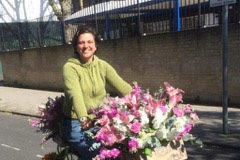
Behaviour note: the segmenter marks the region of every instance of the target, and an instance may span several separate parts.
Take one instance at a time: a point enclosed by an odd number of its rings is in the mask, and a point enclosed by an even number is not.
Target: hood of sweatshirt
[[[98,60],[100,59],[95,55],[94,54],[93,60],[94,61],[85,63],[81,62],[78,56],[74,55],[71,59],[70,57],[67,62],[73,63],[77,65],[81,65],[83,67],[90,67],[96,65]]]

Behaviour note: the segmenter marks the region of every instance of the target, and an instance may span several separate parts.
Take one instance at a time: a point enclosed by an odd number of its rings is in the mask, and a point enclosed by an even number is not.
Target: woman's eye
[[[92,44],[94,42],[92,41],[88,41],[89,44]]]

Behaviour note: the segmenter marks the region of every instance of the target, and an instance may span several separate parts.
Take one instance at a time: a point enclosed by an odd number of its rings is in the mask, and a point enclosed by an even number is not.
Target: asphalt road
[[[34,131],[36,130],[29,125],[28,120],[30,117],[10,114],[0,112],[0,150],[1,160],[40,160],[43,155],[56,150],[56,144],[51,141],[51,140],[45,145],[43,149],[41,149],[40,143],[42,135]],[[186,145],[189,160],[240,160],[240,154],[238,150],[233,148],[229,148],[222,146],[205,145],[202,149],[195,146],[190,145]]]
[[[234,148],[229,148],[222,146],[218,146],[206,144],[205,145],[203,148],[201,148],[194,146],[190,145],[186,145],[188,156],[188,160],[240,160],[240,154],[238,149]]]
[[[0,112],[0,159],[3,160],[40,160],[42,156],[46,153],[48,153],[56,150],[56,144],[50,141],[45,145],[43,149],[41,148],[40,144],[42,136],[40,133],[36,133],[34,128],[33,128],[29,125],[28,120],[30,117],[15,115],[3,113]]]

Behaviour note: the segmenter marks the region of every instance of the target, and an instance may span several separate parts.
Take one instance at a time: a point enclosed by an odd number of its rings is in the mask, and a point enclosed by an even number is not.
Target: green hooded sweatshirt
[[[68,60],[63,67],[64,88],[65,96],[65,102],[63,106],[63,111],[66,117],[75,119],[79,119],[86,116],[91,117],[88,113],[88,109],[96,107],[100,104],[107,95],[105,87],[107,82],[108,83],[113,86],[117,91],[123,95],[128,95],[131,91],[131,86],[120,77],[112,66],[105,61],[100,59],[96,56],[94,56],[94,60],[89,63],[81,63],[78,58],[73,57]]]

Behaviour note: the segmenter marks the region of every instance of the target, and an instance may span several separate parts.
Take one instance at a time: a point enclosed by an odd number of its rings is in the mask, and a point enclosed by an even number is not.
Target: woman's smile
[[[77,48],[81,60],[86,63],[87,62],[91,62],[93,60],[93,56],[96,50],[96,45],[94,37],[91,33],[84,33],[79,36]]]

